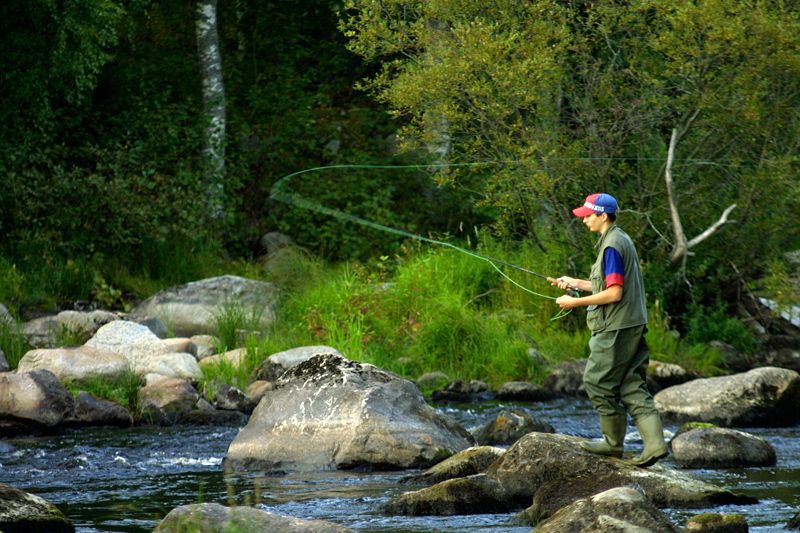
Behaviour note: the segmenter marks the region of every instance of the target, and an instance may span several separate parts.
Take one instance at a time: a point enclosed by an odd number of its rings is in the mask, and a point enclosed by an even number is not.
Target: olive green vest
[[[624,273],[623,297],[619,302],[596,306],[588,306],[587,311],[587,323],[589,328],[593,333],[605,331],[611,331],[647,324],[647,315],[644,286],[637,253],[631,238],[621,229],[613,223],[600,238],[596,246],[598,253],[596,261],[592,268],[590,276],[593,294],[606,290],[605,279],[603,272],[603,259],[606,248],[612,247],[618,251],[622,258]]]

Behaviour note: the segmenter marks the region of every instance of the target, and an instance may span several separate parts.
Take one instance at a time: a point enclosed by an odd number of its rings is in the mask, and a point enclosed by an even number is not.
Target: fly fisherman
[[[610,194],[598,193],[587,197],[583,206],[573,209],[573,214],[583,219],[583,224],[591,231],[599,234],[597,258],[592,268],[589,280],[561,276],[552,283],[562,289],[577,289],[591,294],[583,297],[561,296],[555,301],[562,309],[587,306],[587,324],[592,334],[589,342],[590,354],[583,377],[587,393],[599,417],[603,439],[582,442],[581,446],[590,452],[608,456],[621,457],[627,426],[627,413],[632,416],[645,445],[642,453],[629,460],[632,464],[643,467],[650,466],[668,455],[660,417],[646,383],[646,371],[649,361],[649,352],[645,339],[647,316],[644,287],[636,249],[630,237],[616,225],[617,201]]]

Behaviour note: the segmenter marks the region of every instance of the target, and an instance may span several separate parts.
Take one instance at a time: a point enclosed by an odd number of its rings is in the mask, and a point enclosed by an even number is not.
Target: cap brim
[[[582,206],[572,210],[572,212],[576,217],[583,218],[587,216],[591,215],[595,213],[594,211],[584,206]]]

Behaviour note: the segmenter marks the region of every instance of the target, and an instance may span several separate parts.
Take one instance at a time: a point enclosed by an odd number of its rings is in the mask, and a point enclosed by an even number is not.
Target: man
[[[592,333],[589,343],[590,355],[583,377],[587,393],[599,417],[603,439],[580,443],[584,449],[597,454],[621,457],[627,426],[627,412],[632,416],[644,442],[643,452],[629,462],[642,467],[650,466],[669,453],[663,437],[662,423],[646,383],[646,371],[649,361],[649,353],[645,339],[647,316],[644,288],[636,249],[630,237],[616,225],[617,201],[610,194],[598,193],[587,197],[583,206],[573,209],[573,214],[582,219],[587,229],[600,235],[597,245],[598,254],[588,280],[563,276],[551,282],[562,289],[576,289],[591,294],[583,297],[561,296],[555,301],[562,309],[587,306],[587,323]]]

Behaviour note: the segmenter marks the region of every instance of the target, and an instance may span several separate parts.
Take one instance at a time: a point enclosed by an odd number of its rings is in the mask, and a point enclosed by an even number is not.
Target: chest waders
[[[589,343],[591,353],[584,374],[584,385],[594,408],[598,412],[602,439],[580,443],[584,449],[597,454],[618,457],[622,456],[627,425],[627,413],[632,416],[644,442],[644,451],[629,461],[638,466],[649,466],[668,454],[660,418],[646,383],[646,371],[649,361],[649,352],[644,338],[647,319],[643,283],[636,251],[631,238],[615,225],[611,225],[600,238],[597,245],[598,255],[590,275],[593,294],[606,290],[603,265],[604,251],[609,247],[616,249],[622,258],[624,271],[623,295],[619,302],[598,306],[590,306],[587,310],[587,324],[593,333]]]

